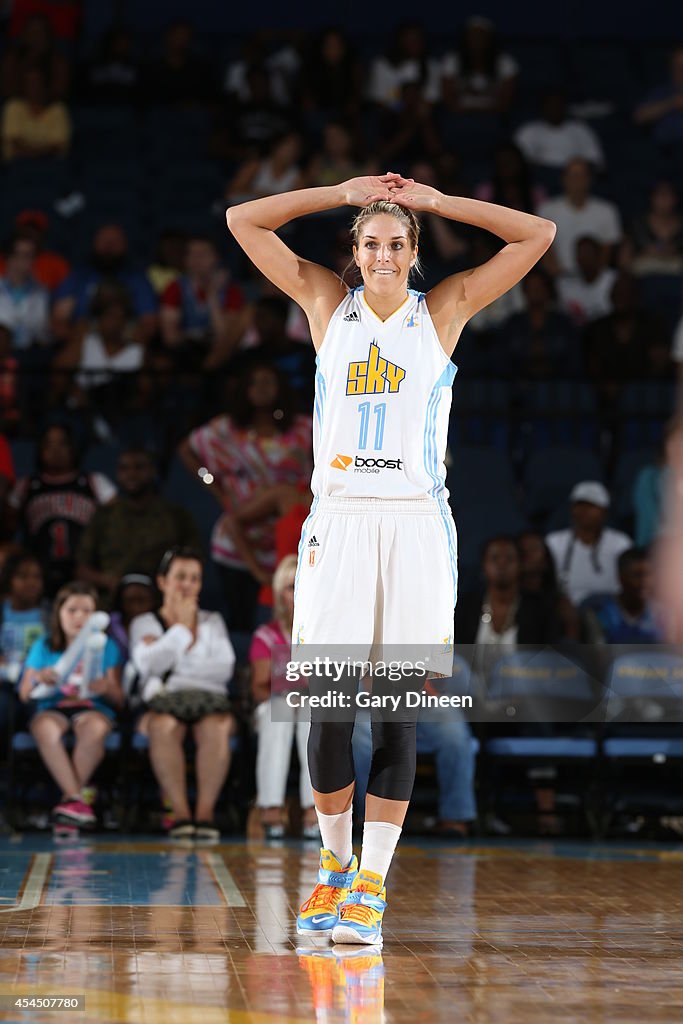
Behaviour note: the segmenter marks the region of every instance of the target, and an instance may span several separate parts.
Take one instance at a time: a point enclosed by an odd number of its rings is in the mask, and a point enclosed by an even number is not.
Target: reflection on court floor
[[[674,1021],[682,1018],[683,992],[680,971],[683,847],[582,846],[578,844],[494,842],[446,845],[404,843],[391,869],[384,949],[303,944],[293,928],[298,905],[310,892],[317,868],[317,847],[288,841],[275,846],[237,842],[209,849],[175,848],[157,840],[103,839],[56,846],[48,839],[27,836],[0,840],[0,995],[4,999],[0,1021],[124,1024],[304,1024],[391,1024],[407,1022],[587,1022]],[[82,995],[86,999],[83,1013],[13,1012],[10,996]]]

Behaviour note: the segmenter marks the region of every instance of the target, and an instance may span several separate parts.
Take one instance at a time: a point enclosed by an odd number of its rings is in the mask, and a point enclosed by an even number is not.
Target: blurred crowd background
[[[448,483],[459,539],[461,599],[454,629],[456,643],[482,646],[479,670],[520,644],[656,644],[664,635],[665,612],[652,597],[652,559],[667,518],[664,498],[672,451],[677,380],[683,357],[683,41],[503,33],[495,21],[479,15],[394,23],[384,32],[334,24],[303,29],[243,29],[165,18],[153,3],[143,16],[117,17],[76,1],[18,0],[6,8],[0,64],[0,472],[4,687],[3,752],[13,771],[37,741],[13,692],[38,629],[64,585],[76,579],[94,589],[98,605],[120,616],[120,677],[126,680],[128,630],[135,617],[169,603],[156,575],[165,551],[192,548],[202,572],[201,607],[225,623],[236,656],[233,675],[219,682],[238,708],[230,745],[241,752],[240,770],[222,765],[248,806],[258,782],[256,728],[269,698],[267,663],[274,644],[289,640],[288,576],[310,500],[312,406],[315,362],[305,317],[250,265],[225,229],[225,209],[251,197],[393,169],[443,190],[538,213],[559,226],[554,246],[520,284],[468,323],[453,357],[458,366],[449,434]],[[426,729],[422,750],[459,789],[444,795],[431,775],[426,788],[438,828],[459,836],[485,821],[475,804],[476,758],[485,756],[487,737],[458,720],[440,738]],[[489,258],[503,243],[482,231],[424,215],[419,289]],[[281,234],[299,254],[335,268],[350,283],[349,208],[287,224]],[[557,769],[548,753],[523,772],[540,828],[558,831]],[[280,836],[285,793],[256,797],[265,830]],[[46,822],[29,787],[20,796],[25,821]],[[493,831],[510,828],[492,800],[485,817]],[[286,775],[292,734],[271,773]],[[665,831],[676,820],[668,803],[657,819]],[[310,811],[309,792],[302,788],[298,804]]]

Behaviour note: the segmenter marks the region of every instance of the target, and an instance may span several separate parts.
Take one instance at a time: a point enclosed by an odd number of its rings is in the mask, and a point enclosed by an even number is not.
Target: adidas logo
[[[343,316],[343,322],[360,322],[360,317],[356,311],[352,311],[350,314]]]
[[[335,458],[330,464],[332,468],[337,468],[346,471],[348,467],[351,463],[353,461],[351,457],[339,454]]]
[[[308,543],[308,547],[310,548],[319,546],[319,543],[316,538],[314,534],[310,539]]]

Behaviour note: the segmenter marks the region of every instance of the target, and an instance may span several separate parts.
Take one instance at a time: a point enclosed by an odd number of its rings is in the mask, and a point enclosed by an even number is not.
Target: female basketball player
[[[444,460],[454,367],[450,359],[467,319],[517,283],[547,251],[556,233],[553,222],[489,203],[445,195],[430,187],[392,173],[351,179],[336,186],[310,188],[258,199],[227,210],[228,227],[249,258],[274,284],[300,304],[308,318],[317,359],[314,441],[313,506],[301,534],[294,617],[293,642],[317,645],[451,644],[457,579],[455,529],[447,500]],[[352,852],[352,804],[354,773],[351,745],[353,722],[325,722],[325,712],[312,708],[308,758],[323,846],[317,884],[298,916],[298,933],[331,935],[333,942],[380,944],[386,893],[384,882],[402,827],[415,780],[415,713],[387,721],[373,719],[373,747],[360,866]],[[425,295],[407,288],[409,276],[418,259],[418,212],[428,212],[490,231],[508,243],[483,266],[447,277]],[[363,285],[350,291],[334,272],[296,256],[275,232],[292,219],[343,205],[361,207],[352,227],[354,257]]]

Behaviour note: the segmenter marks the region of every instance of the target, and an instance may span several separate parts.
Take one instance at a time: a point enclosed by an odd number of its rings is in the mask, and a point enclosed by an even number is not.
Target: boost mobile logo
[[[334,460],[330,463],[331,467],[347,471],[348,467],[353,463],[355,472],[372,472],[376,473],[384,469],[393,470],[395,469],[402,470],[403,460],[399,459],[365,458],[357,455],[353,458],[348,456],[337,454]]]

